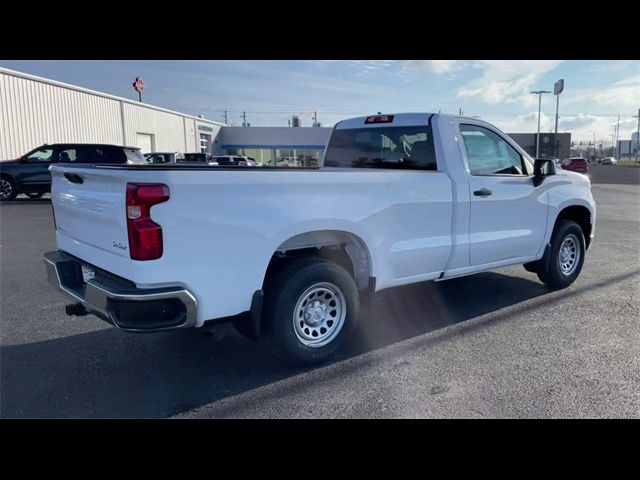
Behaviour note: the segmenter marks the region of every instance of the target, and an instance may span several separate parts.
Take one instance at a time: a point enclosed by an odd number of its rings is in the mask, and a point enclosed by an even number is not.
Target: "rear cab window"
[[[326,151],[324,163],[324,167],[391,169],[423,170],[432,171],[438,170],[431,126],[426,124],[415,126],[366,126],[359,128],[335,129],[332,134]]]

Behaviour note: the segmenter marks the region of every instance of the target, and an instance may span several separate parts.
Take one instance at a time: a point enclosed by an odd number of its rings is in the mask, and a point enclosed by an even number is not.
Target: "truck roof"
[[[447,114],[428,112],[403,112],[399,113],[379,113],[371,115],[355,117],[341,121],[336,124],[336,129],[342,129],[361,128],[365,125],[369,127],[382,126],[403,126],[428,124],[432,117],[457,118],[464,118],[476,121],[483,121],[476,118]],[[366,123],[367,119],[373,119],[376,117],[393,117],[391,121],[381,121],[379,122],[373,121]]]

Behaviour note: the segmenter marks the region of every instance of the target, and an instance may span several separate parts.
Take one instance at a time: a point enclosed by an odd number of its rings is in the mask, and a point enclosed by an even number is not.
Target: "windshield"
[[[375,127],[352,129],[335,129],[332,135],[327,150],[324,163],[324,167],[344,167],[394,169],[414,169],[437,170],[437,165],[430,126],[424,126]]]
[[[27,161],[33,162],[37,161],[48,162],[52,160],[53,152],[53,148],[46,148],[40,149],[34,151],[30,153],[26,156]]]

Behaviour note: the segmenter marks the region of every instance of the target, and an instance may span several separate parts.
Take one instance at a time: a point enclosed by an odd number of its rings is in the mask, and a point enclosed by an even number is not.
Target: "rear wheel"
[[[12,178],[6,177],[0,178],[0,201],[8,201],[13,200],[17,196],[17,192],[15,183]]]
[[[551,239],[550,246],[544,256],[540,264],[541,268],[537,272],[539,279],[549,287],[555,289],[560,289],[568,287],[577,278],[581,271],[584,260],[585,252],[585,242],[582,230],[576,222],[568,220],[560,220],[556,225]]]
[[[265,289],[264,318],[265,333],[275,353],[286,362],[295,366],[308,366],[325,362],[343,345],[354,329],[359,310],[359,294],[355,283],[348,271],[338,264],[314,257],[309,257],[290,261],[269,279]]]
[[[29,193],[25,193],[26,196],[31,199],[38,199],[42,197],[44,193],[40,192],[31,192]]]

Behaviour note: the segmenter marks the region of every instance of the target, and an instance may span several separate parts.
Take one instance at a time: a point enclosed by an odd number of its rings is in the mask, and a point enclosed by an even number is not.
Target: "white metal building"
[[[45,143],[100,143],[140,147],[144,153],[155,151],[178,151],[185,152],[216,151],[214,141],[224,124],[111,95],[7,69],[0,68],[0,161],[16,158]]]

